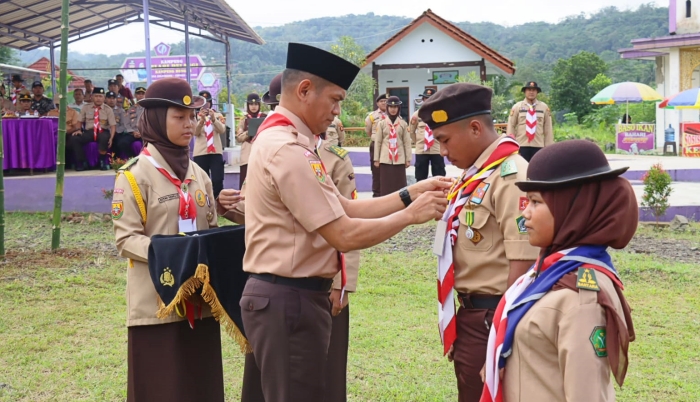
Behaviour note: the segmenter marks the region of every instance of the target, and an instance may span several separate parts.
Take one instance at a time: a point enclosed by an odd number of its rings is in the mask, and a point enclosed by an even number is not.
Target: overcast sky
[[[240,1],[226,0],[251,27],[281,25],[292,22],[314,18],[373,12],[378,15],[394,15],[415,18],[428,8],[437,14],[453,22],[476,22],[487,21],[510,26],[536,21],[543,21],[555,23],[568,16],[583,13],[592,13],[609,6],[615,6],[622,9],[636,9],[640,4],[653,3],[659,5],[668,5],[666,0],[587,0],[583,1],[561,0],[540,0],[535,2],[519,0],[436,0],[421,2],[413,0],[400,3],[388,1],[366,0],[337,1],[317,0],[274,0]],[[95,37],[83,40],[70,45],[70,50],[85,53],[97,53],[116,54],[144,50],[143,25],[139,23],[134,23]],[[151,26],[151,43],[153,47],[160,42],[175,43],[184,40],[184,34]]]

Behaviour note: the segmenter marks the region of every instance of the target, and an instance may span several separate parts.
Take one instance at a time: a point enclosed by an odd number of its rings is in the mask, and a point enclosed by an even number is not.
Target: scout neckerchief
[[[431,149],[434,144],[434,137],[432,131],[426,123],[424,133],[424,151],[427,151]]]
[[[151,155],[147,148],[143,148],[142,153],[147,160],[176,187],[179,197],[180,202],[179,207],[179,218],[182,220],[190,220],[192,224],[192,227],[196,228],[196,219],[197,211],[194,203],[188,191],[188,187],[192,179],[188,178],[182,181],[173,174],[161,166]]]
[[[496,310],[490,332],[487,349],[487,356],[485,366],[485,379],[481,402],[500,402],[504,401],[502,383],[500,379],[499,370],[505,368],[507,358],[511,355],[514,336],[517,325],[522,318],[535,303],[550,291],[555,284],[565,275],[581,267],[591,269],[604,274],[620,287],[623,286],[614,267],[606,246],[597,246],[588,245],[560,251],[545,258],[539,273],[536,274],[537,262],[507,290]]]
[[[210,116],[206,115],[205,120],[204,131],[206,136],[207,150],[208,153],[215,153],[216,151],[214,143],[214,136],[213,131],[214,131],[212,122]]]
[[[94,141],[98,141],[97,140],[98,133],[102,133],[102,128],[100,122],[99,115],[100,109],[101,111],[101,106],[96,106],[94,107],[93,124],[94,124],[93,129],[94,137]]]
[[[528,110],[526,116],[526,135],[528,139],[528,142],[532,142],[535,138],[537,125],[536,108],[537,103],[531,105],[527,104]]]
[[[16,106],[17,100],[19,95],[21,91],[25,89],[24,85],[23,84],[20,88],[14,89],[14,90],[11,95],[11,99],[13,106]]]
[[[456,338],[456,331],[454,293],[454,272],[453,247],[456,243],[460,223],[459,215],[474,190],[495,171],[498,166],[510,156],[517,153],[520,147],[511,137],[504,137],[499,142],[497,146],[482,166],[478,168],[474,166],[468,170],[464,171],[460,180],[455,183],[448,196],[448,207],[442,219],[446,224],[442,253],[438,260],[439,329],[444,349],[446,355]],[[470,226],[473,224],[473,211],[469,210],[467,214],[467,233],[473,232]]]
[[[398,149],[398,137],[395,129],[400,123],[398,115],[396,118],[396,123],[392,123],[389,118],[388,123],[390,131],[389,136],[389,158],[392,163],[397,163],[399,158]]]

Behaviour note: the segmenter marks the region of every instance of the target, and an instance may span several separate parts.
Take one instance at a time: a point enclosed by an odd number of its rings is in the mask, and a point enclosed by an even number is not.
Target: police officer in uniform
[[[220,120],[220,114],[215,112],[212,108],[212,94],[208,91],[202,91],[198,94],[206,100],[206,103],[198,113],[197,117],[198,121],[195,130],[195,141],[193,155],[194,160],[203,170],[209,174],[213,184],[215,199],[224,187],[224,171],[223,148],[220,135],[226,133],[226,127]],[[207,132],[207,124],[211,131]]]
[[[255,118],[265,118],[266,114],[260,112],[261,100],[258,94],[252,93],[247,95],[246,105],[247,113],[243,122],[239,125],[236,136],[236,140],[241,143],[240,162],[240,175],[239,182],[241,188],[246,179],[248,167],[248,160],[251,150],[252,139],[248,134],[248,124],[250,119]]]
[[[93,89],[92,98],[92,103],[86,105],[81,109],[80,118],[80,122],[84,124],[84,129],[82,133],[74,133],[71,139],[71,148],[73,149],[76,166],[75,167],[76,171],[81,171],[86,169],[85,154],[82,146],[90,142],[98,142],[99,146],[100,160],[99,162],[101,170],[109,170],[110,168],[108,161],[107,151],[111,146],[116,130],[116,121],[113,109],[103,103],[105,99],[105,92],[103,88],[97,87]]]
[[[377,125],[375,133],[374,167],[379,168],[380,184],[380,197],[389,194],[407,185],[406,170],[410,165],[412,157],[412,148],[410,136],[406,122],[400,115],[401,100],[396,96],[390,96],[387,100],[387,114],[385,118],[381,119]]]
[[[116,244],[120,256],[128,258],[127,279],[128,375],[127,402],[176,401],[188,402],[195,401],[224,402],[223,372],[221,352],[220,327],[212,316],[209,305],[196,297],[188,300],[198,311],[192,329],[184,317],[174,313],[164,319],[156,318],[158,296],[148,269],[149,247],[152,235],[169,235],[217,227],[217,213],[223,213],[234,198],[224,197],[223,203],[214,201],[212,185],[206,173],[189,160],[188,147],[195,127],[194,110],[204,104],[204,99],[193,95],[188,82],[175,78],[163,78],[150,86],[144,99],[140,103],[146,110],[139,122],[139,131],[147,144],[142,154],[121,168],[115,183],[112,212]],[[98,96],[102,88],[96,88],[93,96]],[[138,188],[140,194],[135,194],[133,188]]]
[[[375,198],[380,196],[380,183],[379,168],[374,165],[375,158],[374,158],[376,135],[376,130],[378,123],[386,117],[386,111],[388,94],[381,94],[376,98],[377,109],[369,114],[365,120],[365,129],[367,136],[371,138],[369,149],[370,162],[372,178],[372,193]]]
[[[507,134],[515,138],[520,145],[520,153],[528,162],[536,152],[545,147],[553,144],[554,140],[552,124],[551,112],[548,106],[543,102],[537,100],[537,96],[541,91],[536,82],[531,81],[521,89],[525,95],[525,99],[515,104],[512,108],[507,128]]]
[[[485,361],[488,336],[495,309],[508,286],[529,268],[538,255],[538,250],[529,244],[527,233],[522,225],[522,212],[526,203],[525,194],[515,186],[515,182],[526,179],[527,162],[518,154],[519,146],[511,137],[497,135],[491,114],[491,89],[478,85],[459,82],[438,91],[420,107],[419,116],[433,131],[434,138],[440,142],[442,155],[464,171],[447,196],[450,202],[443,220],[444,228],[457,226],[456,236],[445,229],[446,236],[438,238],[445,247],[440,262],[441,275],[454,275],[454,287],[458,293],[459,311],[455,314],[451,288],[438,295],[443,311],[444,345],[449,359],[454,361],[460,402],[479,402],[483,385],[480,374]]]
[[[115,147],[120,154],[124,154],[128,157],[136,156],[132,147],[133,142],[142,141],[141,134],[138,130],[138,122],[143,113],[144,109],[137,102],[145,98],[146,87],[137,87],[135,90],[135,97],[136,103],[125,112],[125,116],[126,120],[125,125],[126,134],[115,137]]]
[[[357,66],[331,53],[306,45],[290,43],[283,79],[282,96],[275,114],[264,122],[252,148],[249,161],[249,174],[245,189],[246,253],[244,259],[244,270],[250,273],[240,303],[246,334],[253,351],[254,360],[261,373],[261,388],[266,402],[300,401],[312,402],[325,400],[326,366],[331,334],[332,318],[328,295],[336,274],[345,270],[343,252],[362,249],[385,241],[408,225],[440,217],[446,203],[443,191],[450,183],[437,179],[422,182],[378,200],[349,200],[342,196],[329,177],[324,164],[317,154],[315,133],[324,132],[334,115],[339,115],[339,104],[359,70]]]
[[[112,110],[114,114],[116,124],[114,140],[113,142],[115,146],[112,148],[117,148],[117,144],[120,138],[126,136],[130,136],[128,130],[130,126],[128,120],[127,115],[125,110],[118,105],[117,100],[117,93],[110,91],[108,91],[105,96],[105,102]]]
[[[418,110],[416,110],[410,120],[409,131],[412,140],[415,144],[415,177],[418,182],[427,178],[429,169],[432,165],[432,176],[445,176],[446,174],[444,158],[440,154],[440,146],[439,142],[435,140],[431,130],[418,115]],[[431,88],[426,88],[421,97],[423,103],[432,96],[436,91]]]

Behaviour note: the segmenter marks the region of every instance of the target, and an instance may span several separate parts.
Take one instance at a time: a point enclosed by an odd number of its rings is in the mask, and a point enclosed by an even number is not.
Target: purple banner
[[[171,77],[175,77],[183,79],[187,79],[186,72],[186,59],[184,55],[178,56],[155,56],[151,57],[151,77],[153,81],[164,78]],[[147,73],[145,68],[146,62],[145,57],[130,57],[125,59],[121,71],[126,81],[131,82],[145,82]],[[190,77],[192,81],[199,80],[206,67],[200,56],[196,55],[190,55]]]
[[[617,150],[628,154],[646,154],[655,150],[655,124],[616,124]]]

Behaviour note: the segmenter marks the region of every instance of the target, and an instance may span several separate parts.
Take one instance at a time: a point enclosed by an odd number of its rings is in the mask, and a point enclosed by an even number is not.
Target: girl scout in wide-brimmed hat
[[[127,401],[139,402],[166,401],[224,401],[220,332],[219,324],[212,318],[210,307],[198,296],[187,299],[172,313],[160,319],[157,315],[159,308],[155,282],[160,286],[173,286],[172,273],[166,272],[154,279],[149,275],[148,260],[149,247],[152,235],[172,235],[211,228],[217,225],[217,204],[214,199],[211,181],[205,172],[189,159],[189,144],[195,129],[194,111],[205,104],[205,98],[193,95],[188,83],[182,79],[168,78],[159,80],[148,88],[145,98],[138,103],[145,110],[138,123],[145,146],[140,156],[120,169],[115,185],[111,212],[114,226],[117,248],[120,255],[129,259],[127,271],[128,379]],[[219,213],[233,201],[227,196],[219,208]]]
[[[412,145],[407,123],[400,115],[402,101],[396,96],[390,96],[387,100],[387,118],[381,120],[378,124],[375,142],[374,158],[373,165],[379,169],[380,185],[380,196],[384,196],[399,190],[407,185],[406,170],[411,165],[412,151]]]
[[[485,386],[481,401],[614,401],[615,393],[610,374],[622,385],[628,365],[628,345],[635,338],[629,307],[622,292],[622,282],[607,251],[608,247],[623,249],[633,237],[638,223],[638,208],[636,198],[630,183],[620,176],[627,168],[611,169],[604,154],[595,144],[582,140],[560,142],[544,149],[533,157],[527,172],[528,180],[515,184],[526,193],[529,203],[517,223],[529,234],[530,243],[541,248],[540,258],[530,271],[517,280],[506,293],[498,306],[490,335],[485,371]]]

